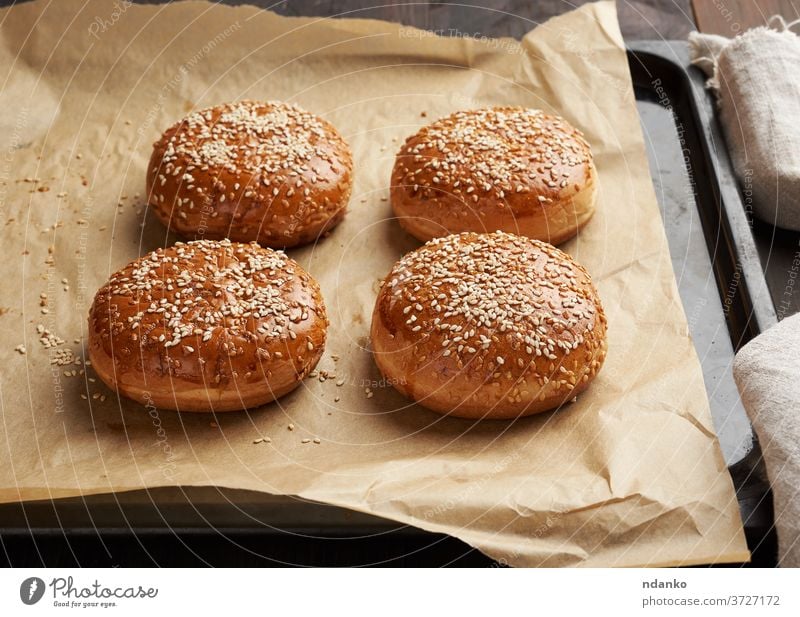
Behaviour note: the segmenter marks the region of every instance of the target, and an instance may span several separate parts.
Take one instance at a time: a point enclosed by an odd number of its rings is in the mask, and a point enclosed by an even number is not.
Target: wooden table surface
[[[276,12],[287,15],[343,15],[378,18],[436,31],[454,30],[460,34],[521,37],[537,25],[556,15],[569,11],[592,0],[442,0],[435,2],[405,0],[294,0],[290,2],[271,2]],[[660,39],[685,39],[695,27],[689,0],[617,0],[620,25],[624,37],[629,40]],[[270,0],[248,0],[257,4],[264,4]]]
[[[432,30],[455,30],[461,34],[520,37],[535,26],[551,17],[573,9],[592,0],[441,0],[434,2],[413,0],[214,0],[226,4],[252,4],[284,15],[307,16],[344,15],[385,19]],[[685,40],[691,31],[696,30],[733,37],[748,28],[765,24],[772,15],[779,14],[788,22],[800,19],[800,0],[616,0],[621,30],[626,40]],[[0,7],[19,3],[26,0],[0,0]],[[169,0],[132,0],[138,3],[161,3]]]
[[[722,35],[728,37],[734,36],[751,27],[766,25],[772,15],[781,15],[787,23],[800,19],[800,0],[692,0],[694,15],[698,30],[702,32]]]
[[[490,36],[512,36],[519,38],[538,23],[586,3],[591,0],[445,0],[437,2],[390,0],[379,2],[359,0],[295,0],[291,2],[270,2],[276,11],[288,15],[321,15],[348,14],[386,19],[433,30],[455,28],[461,31]],[[765,25],[772,15],[780,15],[788,22],[800,19],[800,0],[616,0],[623,37],[629,40],[655,39],[685,40],[692,29],[732,37],[751,27]],[[249,0],[257,4],[266,4],[268,0]]]

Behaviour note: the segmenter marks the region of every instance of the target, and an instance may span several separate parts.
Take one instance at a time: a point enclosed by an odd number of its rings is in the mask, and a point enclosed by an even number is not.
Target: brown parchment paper
[[[497,559],[513,565],[663,565],[737,561],[748,558],[734,492],[714,434],[699,364],[687,332],[651,181],[613,2],[591,4],[542,24],[521,41],[437,37],[405,26],[374,21],[284,18],[250,7],[229,8],[195,1],[156,7],[75,0],[24,4],[0,11],[0,125],[3,255],[0,285],[0,346],[2,425],[0,432],[0,500],[10,501],[129,490],[168,485],[210,485],[300,496],[374,514],[458,537]],[[244,97],[295,101],[334,122],[354,148],[357,178],[349,214],[331,236],[316,246],[290,251],[321,283],[331,319],[329,344],[319,368],[337,375],[332,380],[307,379],[299,390],[266,408],[214,417],[148,409],[115,396],[87,369],[49,364],[64,349],[83,357],[87,311],[95,291],[115,269],[145,252],[175,241],[144,209],[144,176],[151,145],[161,130],[192,109]],[[494,104],[523,104],[561,114],[584,131],[596,157],[600,184],[599,212],[578,238],[564,245],[595,277],[609,320],[607,363],[587,393],[559,412],[512,422],[475,423],[442,417],[410,404],[381,379],[368,353],[368,326],[378,282],[402,254],[418,245],[392,219],[387,197],[392,158],[406,134],[451,111]],[[39,341],[38,324],[65,342],[49,350]]]

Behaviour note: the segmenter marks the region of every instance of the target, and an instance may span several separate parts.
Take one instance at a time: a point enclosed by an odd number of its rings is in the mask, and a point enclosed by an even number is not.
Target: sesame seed
[[[172,202],[175,186],[167,187],[167,176],[181,176],[176,204],[179,209],[192,200],[186,194],[203,193],[202,187],[197,186],[192,171],[199,170],[218,178],[230,178],[228,186],[220,179],[208,194],[208,207],[212,209],[228,200],[235,200],[241,188],[245,187],[244,197],[262,202],[265,197],[253,185],[268,187],[272,197],[278,197],[285,186],[285,196],[292,197],[297,189],[303,190],[304,197],[311,197],[297,217],[315,217],[323,205],[315,206],[312,191],[303,185],[309,181],[312,188],[317,182],[317,174],[313,171],[316,160],[336,161],[339,156],[349,158],[349,150],[340,136],[327,122],[295,105],[276,101],[242,101],[193,112],[166,132],[156,147],[163,153],[156,170],[161,169],[151,199],[156,203]],[[221,212],[215,209],[209,217],[214,218]],[[341,176],[341,172],[332,165],[331,170]]]
[[[560,117],[545,114],[538,110],[515,107],[496,107],[457,112],[424,127],[401,148],[393,174],[392,184],[408,187],[416,193],[421,189],[425,197],[437,197],[432,202],[448,208],[461,192],[458,187],[465,185],[464,193],[477,203],[476,187],[488,196],[503,199],[510,193],[525,193],[541,181],[553,188],[566,186],[566,180],[557,181],[549,175],[558,169],[564,178],[570,177],[566,170],[588,165],[591,152],[581,133]],[[440,184],[454,188],[453,199],[441,198]]]
[[[299,308],[304,320],[309,316],[309,307],[291,300],[283,292],[297,272],[292,262],[281,252],[262,248],[255,244],[234,244],[226,240],[177,243],[168,249],[159,249],[142,257],[114,275],[96,297],[96,302],[135,304],[139,309],[118,326],[143,333],[135,339],[145,346],[159,345],[169,349],[180,345],[184,355],[198,353],[197,342],[201,345],[199,356],[204,356],[203,348],[209,343],[216,348],[226,334],[235,337],[257,335],[258,345],[257,353],[259,358],[282,357],[281,352],[273,351],[275,343],[296,338],[292,326],[299,321],[295,315]],[[231,356],[237,353],[236,346],[224,342],[222,346]],[[58,339],[46,339],[48,345],[54,345]],[[302,274],[302,284],[308,284],[307,275]],[[40,332],[42,338],[50,336]],[[215,342],[210,343],[219,332]]]
[[[602,341],[593,334],[597,321],[605,322],[605,318],[586,270],[550,244],[501,232],[489,234],[463,233],[433,240],[402,258],[395,266],[382,287],[381,295],[406,316],[408,307],[430,307],[414,314],[417,320],[402,318],[399,323],[415,350],[416,357],[424,358],[436,349],[460,370],[468,364],[479,370],[496,371],[494,378],[515,380],[537,370],[536,358],[542,356],[563,362],[563,358],[583,344],[592,354],[599,349]],[[560,374],[566,382],[579,380],[563,363]],[[515,350],[526,357],[510,356],[508,350]]]

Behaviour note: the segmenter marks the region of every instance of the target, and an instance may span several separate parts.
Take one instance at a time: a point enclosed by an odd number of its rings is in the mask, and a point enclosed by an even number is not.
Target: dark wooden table
[[[796,20],[800,19],[800,0],[692,0],[694,16],[698,29],[702,32],[722,35],[728,37],[734,36],[749,28],[766,25],[772,15],[781,15],[787,23]]]
[[[591,0],[447,0],[436,2],[353,0],[306,0],[274,3],[267,0],[249,0],[262,6],[275,5],[273,10],[285,15],[348,15],[383,19],[432,30],[454,29],[464,33],[489,36],[509,36],[520,38],[539,23],[584,4]],[[695,27],[689,0],[617,0],[620,25],[624,37],[629,40],[670,39],[685,39]]]
[[[336,15],[384,19],[433,30],[455,29],[461,32],[491,36],[512,36],[518,38],[540,22],[584,4],[590,0],[447,0],[437,2],[390,0],[255,0],[219,0],[228,4],[252,4],[284,15],[305,16],[327,16]],[[621,30],[626,40],[683,40],[693,29],[732,37],[748,28],[765,24],[772,15],[779,14],[788,22],[800,19],[800,0],[616,0]],[[0,0],[0,6],[7,6],[26,0]],[[160,3],[165,0],[133,0],[139,3]]]
[[[586,3],[591,0],[472,0],[433,2],[372,2],[361,0],[310,0],[272,3],[268,0],[249,0],[262,6],[273,6],[275,11],[287,15],[325,15],[346,14],[379,18],[433,30],[453,28],[466,32],[492,36],[512,36],[519,38],[537,23]],[[626,40],[684,40],[693,29],[731,37],[749,28],[766,24],[772,15],[780,15],[788,22],[800,19],[800,0],[616,0],[621,30]]]

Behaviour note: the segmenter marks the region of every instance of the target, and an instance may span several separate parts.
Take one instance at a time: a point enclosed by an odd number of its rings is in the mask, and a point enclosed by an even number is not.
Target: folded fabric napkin
[[[779,548],[779,564],[783,567],[800,567],[800,352],[800,313],[782,321],[750,342],[739,351],[734,362],[734,375],[743,403],[758,436],[772,489]]]
[[[691,60],[709,76],[708,86],[717,96],[721,121],[736,172],[745,189],[752,192],[752,211],[764,221],[780,227],[800,231],[800,112],[800,38],[789,29],[798,22],[787,24],[779,17],[770,21],[778,28],[761,27],[750,30],[732,39],[693,32],[689,38]]]

